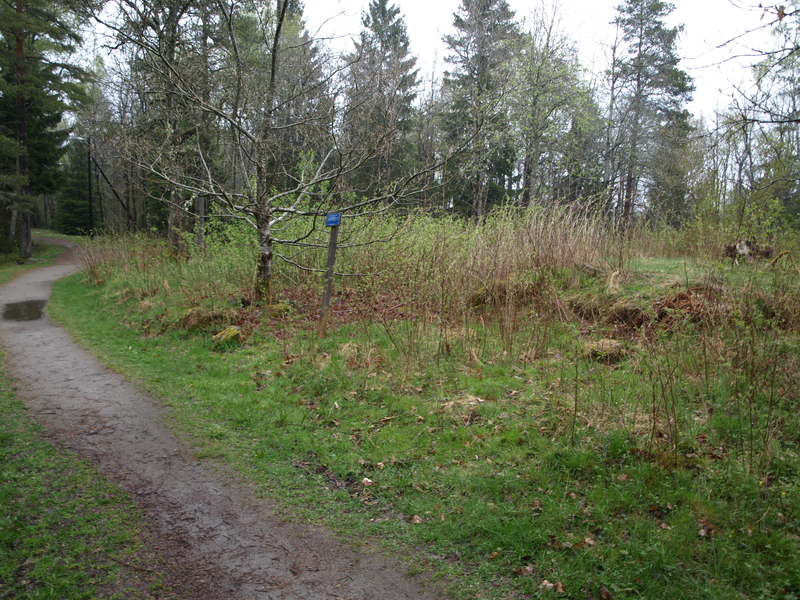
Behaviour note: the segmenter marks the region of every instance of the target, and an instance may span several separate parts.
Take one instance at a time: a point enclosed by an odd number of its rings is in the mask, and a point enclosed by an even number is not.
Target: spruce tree
[[[64,181],[60,191],[57,214],[58,230],[64,234],[73,235],[86,235],[90,230],[89,199],[87,177],[89,157],[85,147],[79,143],[71,143],[68,148]]]
[[[408,151],[407,136],[411,128],[414,101],[418,84],[418,71],[415,67],[416,59],[410,52],[408,34],[399,7],[388,4],[388,0],[372,0],[362,16],[362,30],[351,59],[352,63],[349,74],[348,92],[349,102],[352,108],[348,119],[350,144],[360,144],[363,138],[381,135],[380,151],[368,160],[356,175],[353,182],[363,193],[370,194],[386,187],[393,179],[401,174],[405,157]]]
[[[4,209],[19,217],[19,252],[23,259],[30,258],[32,213],[36,194],[53,191],[58,179],[58,163],[65,150],[63,144],[68,134],[66,130],[58,130],[63,114],[83,98],[83,71],[70,63],[59,59],[70,55],[80,39],[68,22],[68,13],[63,6],[43,0],[4,0],[0,5],[0,193]],[[2,236],[8,231],[4,226]]]
[[[513,13],[505,0],[463,0],[454,18],[455,34],[444,37],[450,51],[445,60],[453,67],[445,75],[443,95],[451,106],[444,116],[443,128],[449,143],[467,147],[461,161],[447,165],[456,171],[451,190],[462,205],[466,205],[474,216],[481,217],[490,203],[502,200],[506,189],[506,180],[513,172],[515,161],[515,147],[510,134],[507,96],[511,72],[509,61],[520,34]]]

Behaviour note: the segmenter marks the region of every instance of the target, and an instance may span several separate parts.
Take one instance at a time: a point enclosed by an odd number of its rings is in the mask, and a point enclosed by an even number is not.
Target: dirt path
[[[55,266],[28,270],[0,289],[0,306],[4,311],[0,324],[0,336],[6,351],[9,374],[18,380],[19,393],[27,402],[33,415],[62,445],[75,450],[99,466],[101,471],[131,493],[145,510],[151,526],[154,550],[169,564],[180,591],[191,598],[216,599],[273,599],[432,600],[439,596],[404,575],[404,566],[375,555],[357,553],[335,541],[325,530],[277,521],[268,505],[253,499],[246,489],[222,480],[193,460],[191,454],[163,425],[164,410],[158,401],[142,393],[121,376],[105,368],[73,342],[66,332],[54,325],[46,316],[29,320],[12,320],[26,317],[25,309],[37,310],[50,296],[51,283],[77,270],[68,253]]]

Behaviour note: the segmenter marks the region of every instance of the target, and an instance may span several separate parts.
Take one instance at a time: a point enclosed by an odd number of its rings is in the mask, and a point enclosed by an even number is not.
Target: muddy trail
[[[123,377],[105,368],[72,341],[71,337],[47,318],[45,308],[53,282],[76,271],[72,252],[66,252],[55,266],[30,269],[0,288],[0,336],[6,352],[7,367],[33,416],[56,442],[81,454],[136,499],[150,523],[150,547],[161,563],[167,565],[167,582],[184,597],[210,599],[340,599],[357,600],[430,599],[441,598],[433,590],[404,575],[406,567],[376,554],[357,552],[341,544],[324,529],[280,522],[268,504],[253,497],[247,488],[215,473],[193,459],[190,451],[164,425],[165,410],[159,401],[143,393]],[[50,243],[65,244],[57,240],[45,240]]]

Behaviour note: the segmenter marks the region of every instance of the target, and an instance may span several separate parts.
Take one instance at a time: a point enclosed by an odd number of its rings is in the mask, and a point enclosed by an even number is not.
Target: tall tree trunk
[[[97,163],[93,160],[92,160],[94,175],[94,179],[95,189],[97,190],[99,221],[101,227],[104,225],[106,220],[103,194],[102,193],[102,188]]]
[[[473,194],[474,198],[473,205],[474,216],[479,220],[484,216],[486,200],[488,188],[484,171],[478,170],[474,179],[474,187]]]
[[[631,165],[628,170],[626,176],[624,196],[622,211],[622,223],[623,235],[626,228],[627,230],[632,209],[634,196],[634,180],[633,169]]]
[[[180,200],[179,193],[174,189],[171,194],[171,200],[169,204],[168,223],[168,237],[170,244],[174,250],[179,254],[182,250],[182,233],[183,229],[182,224],[183,210],[180,204]]]
[[[520,202],[521,206],[525,207],[529,207],[531,202],[531,192],[533,173],[532,159],[530,149],[526,150],[526,151],[523,163],[522,184],[522,194]]]
[[[135,210],[135,206],[132,201],[132,187],[130,173],[130,165],[125,165],[122,171],[124,192],[125,198],[126,214],[128,215],[127,228],[129,230],[134,230],[136,226]]]
[[[637,178],[634,173],[638,162],[639,162],[638,151],[640,132],[640,113],[641,101],[637,95],[634,104],[634,112],[631,126],[630,147],[627,169],[625,184],[624,199],[622,209],[622,235],[624,236],[629,223],[635,199],[635,187],[637,183]]]
[[[208,11],[204,6],[201,15],[202,24],[201,53],[203,58],[202,71],[203,87],[201,91],[204,105],[211,106],[211,90],[209,40],[212,36]],[[205,240],[204,233],[207,197],[203,195],[194,197],[194,209],[196,221],[196,242],[199,249],[205,250]],[[209,130],[211,122],[210,113],[203,111],[200,115],[200,128],[199,141],[200,153],[206,160],[211,161],[211,140],[209,134]],[[205,177],[202,168],[197,163],[194,175],[199,181]]]
[[[17,139],[20,149],[16,164],[16,172],[23,182],[18,191],[23,204],[27,201],[29,194],[29,186],[27,180],[29,170],[27,113],[24,93],[21,91],[26,79],[25,58],[24,46],[25,42],[25,34],[20,30],[15,30],[16,79],[16,84],[19,90],[16,100],[17,106]],[[20,217],[19,249],[21,260],[28,260],[31,255],[31,219],[24,205]],[[22,0],[16,0],[16,12],[21,16],[24,12],[24,5]]]
[[[616,161],[613,155],[615,145],[612,138],[614,132],[616,104],[619,74],[617,66],[617,54],[619,46],[619,28],[617,28],[615,39],[611,47],[611,62],[609,100],[605,132],[603,166],[603,178],[604,210],[607,215],[614,217],[614,205],[616,182],[618,178],[614,170]]]
[[[151,201],[149,195],[145,196],[144,217],[144,221],[145,229],[149,234],[152,230],[152,222]]]
[[[32,236],[31,232],[32,226],[32,219],[30,214],[24,211],[20,216],[19,246],[21,259],[26,260],[31,257],[32,243]]]
[[[269,302],[271,298],[271,282],[273,251],[273,239],[271,229],[272,213],[266,177],[267,162],[269,158],[267,146],[272,135],[272,124],[274,104],[279,66],[279,55],[281,35],[290,0],[276,0],[276,11],[277,19],[271,52],[270,78],[266,101],[267,113],[262,129],[258,153],[256,172],[256,188],[257,208],[255,216],[258,239],[258,255],[255,286],[255,300],[261,302]]]
[[[205,196],[199,196],[195,198],[196,230],[196,240],[198,247],[202,250],[206,249],[205,248],[204,228],[205,224],[206,200]]]
[[[270,303],[271,299],[271,282],[273,251],[272,247],[273,243],[271,228],[271,220],[272,216],[267,181],[267,143],[268,131],[264,131],[264,138],[259,146],[258,151],[256,170],[256,204],[255,217],[257,234],[258,252],[254,288],[254,298],[256,302]]]
[[[273,252],[273,240],[271,228],[271,212],[268,205],[262,204],[256,215],[256,222],[258,242],[258,254],[256,274],[256,279],[254,289],[255,300],[258,302],[269,303],[271,300],[271,283]]]

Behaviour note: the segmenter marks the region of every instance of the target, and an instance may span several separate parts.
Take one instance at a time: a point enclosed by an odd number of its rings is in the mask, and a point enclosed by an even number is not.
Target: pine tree
[[[6,0],[0,5],[0,188],[5,207],[19,216],[19,252],[24,260],[30,256],[31,242],[30,236],[34,194],[52,191],[58,179],[58,162],[64,151],[63,144],[68,134],[66,130],[57,130],[64,113],[84,98],[81,82],[85,75],[82,70],[59,58],[70,54],[79,38],[67,21],[68,13],[62,6],[42,0],[17,0],[13,3]]]
[[[691,79],[678,65],[680,60],[677,51],[677,37],[683,27],[668,28],[663,21],[674,9],[673,5],[657,0],[628,0],[617,8],[618,14],[615,20],[622,34],[622,41],[627,44],[627,55],[619,56],[612,70],[622,79],[622,98],[625,103],[624,126],[627,157],[623,160],[624,178],[624,190],[621,213],[623,223],[627,223],[631,216],[643,177],[648,167],[655,166],[648,154],[648,147],[653,147],[652,141],[661,127],[671,115],[678,114],[689,99],[694,88]]]
[[[657,139],[653,145],[650,172],[647,185],[648,199],[647,213],[649,217],[676,228],[682,225],[690,215],[691,210],[689,177],[693,164],[691,137],[694,128],[690,122],[688,110],[669,112],[658,129]]]

